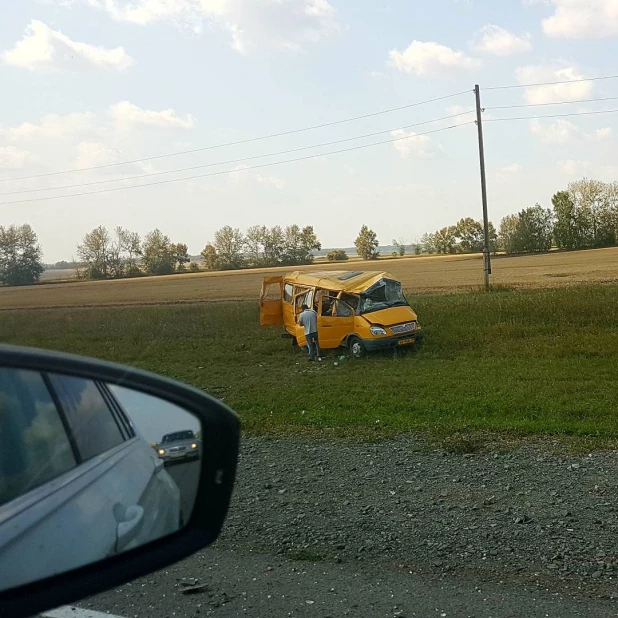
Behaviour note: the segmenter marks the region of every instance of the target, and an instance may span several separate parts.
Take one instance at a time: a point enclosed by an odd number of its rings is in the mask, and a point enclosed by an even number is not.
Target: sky
[[[407,243],[463,217],[482,218],[473,87],[481,85],[490,220],[498,225],[501,217],[537,203],[549,208],[552,194],[584,176],[607,181],[618,179],[617,114],[618,78],[535,87],[523,85],[611,76],[618,73],[618,0],[283,0],[0,0],[0,225],[30,223],[39,236],[46,263],[76,257],[76,245],[97,225],[125,227],[142,235],[158,227],[174,242],[188,243],[190,254],[198,254],[223,224],[244,230],[251,225],[313,225],[324,247],[349,247],[364,223],[375,230],[382,245],[401,238]],[[553,118],[530,117],[589,111],[606,113]],[[267,139],[255,138],[328,124]],[[180,178],[185,180],[141,187],[134,186]],[[327,156],[312,156],[362,146]]]
[[[149,443],[156,443],[161,441],[164,435],[178,431],[190,430],[197,432],[201,430],[201,425],[198,419],[188,411],[162,399],[134,390],[110,384],[110,387],[133,422],[141,436]]]

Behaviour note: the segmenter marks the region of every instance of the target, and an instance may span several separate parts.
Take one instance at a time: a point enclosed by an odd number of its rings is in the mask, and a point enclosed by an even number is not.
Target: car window
[[[42,376],[36,372],[2,368],[0,372],[0,472],[0,505],[1,505],[60,475],[74,467],[76,463],[72,448],[58,409],[55,404]]]
[[[335,310],[334,315],[338,317],[348,317],[353,315],[352,309],[345,303],[338,299],[335,304]]]
[[[109,450],[123,442],[123,436],[115,418],[106,403],[97,385],[92,381],[84,379],[57,375],[50,375],[50,379],[62,405],[76,443],[79,454],[82,460],[87,460]]]
[[[292,303],[293,297],[293,288],[292,284],[288,283],[286,283],[284,287],[284,301],[287,303]]]

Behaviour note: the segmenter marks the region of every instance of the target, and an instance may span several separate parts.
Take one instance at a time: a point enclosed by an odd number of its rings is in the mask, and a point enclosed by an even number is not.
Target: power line
[[[437,122],[451,119],[473,113],[475,112],[471,110],[447,116],[391,129],[338,140],[269,153],[189,167],[149,173],[121,178],[103,180],[44,188],[26,189],[0,193],[0,196],[70,189],[138,179],[174,173],[185,172],[217,166],[244,162],[267,157],[284,155],[320,147],[324,147],[385,134]]]
[[[484,119],[484,122],[504,121],[517,120],[532,119],[555,118],[575,116],[595,115],[609,113],[614,113],[618,112],[618,109],[611,110],[603,110],[583,112],[577,112],[561,114],[557,114],[536,116],[527,116],[503,118],[490,118]]]
[[[523,88],[544,86],[583,82],[605,80],[618,79],[618,75],[613,75],[609,76],[605,76],[592,78],[585,78],[579,79],[537,83],[512,85],[488,87],[485,87],[481,90],[495,90],[508,89]]]
[[[277,137],[285,136],[351,122],[415,107],[456,97],[471,92],[468,90],[401,106],[344,119],[276,133],[230,142],[187,150],[107,164],[39,174],[33,175],[0,179],[1,182],[32,179],[53,176],[63,174],[87,171],[137,163],[204,151],[237,145],[245,144]]]
[[[319,153],[276,162],[266,163],[239,169],[225,170],[204,174],[188,176],[172,179],[168,179],[136,185],[131,185],[123,187],[111,187],[99,190],[65,195],[40,197],[30,198],[5,202],[0,202],[0,205],[6,205],[39,201],[51,200],[90,195],[121,190],[131,189],[165,184],[200,178],[210,177],[228,174],[236,172],[258,169],[275,166],[288,163],[314,159],[337,154],[359,150],[380,145],[394,143],[404,140],[440,132],[469,125],[474,124],[474,120],[468,122],[454,125],[403,137],[351,147],[324,153]]]
[[[485,107],[486,110],[512,109],[517,108],[525,108],[543,106],[548,106],[568,104],[586,103],[593,102],[598,102],[614,100],[618,100],[618,97],[604,97],[600,98],[584,99],[568,101],[561,101],[545,103],[521,104],[502,106]]]

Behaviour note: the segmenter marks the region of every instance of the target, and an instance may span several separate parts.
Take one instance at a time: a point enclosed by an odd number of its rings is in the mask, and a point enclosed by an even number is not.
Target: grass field
[[[608,284],[483,293],[416,295],[412,301],[427,334],[422,350],[395,359],[380,354],[360,361],[346,360],[335,366],[333,354],[320,364],[308,364],[303,353],[281,337],[279,328],[259,328],[256,301],[126,307],[43,309],[36,311],[6,310],[1,313],[0,341],[66,350],[135,365],[185,381],[221,398],[240,413],[246,431],[269,435],[309,433],[356,436],[380,435],[419,430],[442,436],[480,431],[532,434],[577,435],[618,438],[618,285]],[[251,280],[250,293],[254,295],[255,274],[242,275],[240,282]],[[565,261],[581,256],[563,253],[550,258]],[[594,252],[614,259],[618,253]],[[549,272],[547,261],[537,272]],[[196,278],[199,285],[210,278]]]
[[[176,275],[112,281],[45,284],[23,288],[0,288],[0,309],[121,305],[190,302],[210,300],[256,299],[264,273],[286,272],[286,270],[268,269]],[[521,288],[540,287],[553,287],[596,282],[618,282],[618,247],[588,251],[558,252],[534,256],[499,256],[493,259],[493,283]],[[301,268],[312,270],[345,269],[356,270],[387,270],[400,280],[410,295],[451,293],[476,288],[483,283],[482,258],[477,255],[438,256],[382,260],[375,262],[355,262],[332,265],[322,264]]]

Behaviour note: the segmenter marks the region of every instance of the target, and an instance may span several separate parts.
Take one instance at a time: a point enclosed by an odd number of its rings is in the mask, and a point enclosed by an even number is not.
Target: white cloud
[[[569,159],[558,161],[556,165],[557,171],[572,180],[575,178],[588,177],[607,182],[614,182],[618,176],[618,166],[614,165],[598,165],[590,161]]]
[[[525,98],[528,103],[533,104],[551,103],[562,101],[571,101],[590,98],[593,91],[593,82],[579,81],[573,81],[584,79],[584,76],[573,67],[565,67],[559,68],[541,65],[520,67],[516,69],[516,78],[520,84],[529,84],[568,81],[575,82],[525,88]]]
[[[28,151],[19,149],[12,146],[2,146],[0,149],[0,168],[11,169],[20,169],[22,168],[33,159],[33,155]]]
[[[213,24],[228,32],[232,47],[241,54],[249,54],[262,49],[278,51],[300,49],[306,45],[315,43],[340,30],[336,11],[327,0],[96,0],[72,0],[72,3],[79,3],[104,10],[115,20],[144,25],[160,22],[173,23],[200,33],[206,24]],[[54,0],[58,3],[66,3],[66,0]]]
[[[157,111],[143,109],[136,105],[127,101],[122,101],[110,107],[109,113],[116,127],[124,129],[131,129],[139,127],[178,128],[192,128],[195,123],[193,117],[189,114],[183,118],[177,115],[173,109]]]
[[[593,138],[600,141],[604,141],[613,138],[613,129],[610,127],[600,128],[595,130],[593,134]]]
[[[571,122],[567,120],[561,119],[548,123],[543,123],[537,119],[530,121],[530,131],[544,143],[564,144],[578,140],[599,141],[604,141],[613,137],[613,132],[610,127],[602,128],[596,130],[591,133],[584,132]]]
[[[415,40],[402,52],[395,50],[389,52],[390,62],[398,69],[403,72],[413,73],[418,76],[448,75],[461,71],[477,69],[482,64],[479,60],[469,57],[461,51],[457,51],[435,42],[424,42]]]
[[[82,134],[91,132],[99,125],[95,114],[88,112],[86,113],[73,113],[65,115],[51,114],[46,115],[37,123],[26,122],[14,127],[8,127],[0,125],[0,135],[12,141],[47,139],[71,139]]]
[[[255,177],[256,180],[260,185],[271,188],[274,188],[278,190],[283,190],[285,187],[285,182],[282,178],[274,176],[261,176],[260,174],[256,174]]]
[[[523,168],[521,164],[515,163],[502,167],[495,171],[495,176],[496,180],[502,181],[511,180],[515,176],[519,174]]]
[[[97,141],[83,141],[78,144],[76,157],[73,164],[74,168],[84,168],[115,163],[122,160],[122,155],[118,150],[110,148],[104,143]]]
[[[407,132],[401,129],[391,131],[391,135],[398,141],[393,141],[393,145],[402,158],[417,159],[431,159],[441,152],[441,147],[433,143],[430,137],[426,135],[418,135],[413,132]]]
[[[618,35],[618,0],[550,0],[554,8],[554,13],[542,22],[543,30],[545,34],[551,37],[559,37],[576,39],[606,37]]]
[[[482,28],[479,32],[480,38],[473,47],[476,51],[499,56],[507,56],[515,54],[528,52],[532,50],[531,37],[529,33],[518,36],[496,25],[489,24]]]
[[[85,71],[94,69],[115,70],[124,70],[133,64],[133,60],[125,51],[123,47],[109,49],[90,45],[86,43],[74,41],[59,31],[53,30],[41,21],[31,20],[22,39],[16,43],[14,47],[4,52],[2,57],[5,64],[31,70],[62,70]]]

